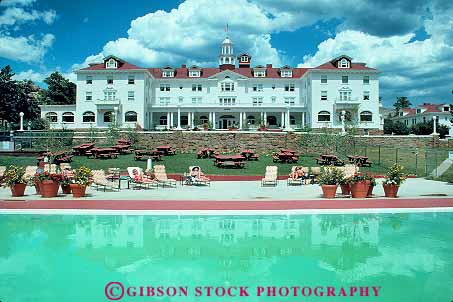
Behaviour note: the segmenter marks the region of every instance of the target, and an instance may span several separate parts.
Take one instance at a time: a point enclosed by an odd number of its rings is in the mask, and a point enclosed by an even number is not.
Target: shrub
[[[320,175],[319,176],[319,185],[336,185],[342,183],[344,179],[344,172],[335,167],[324,167],[321,171]]]
[[[404,167],[398,164],[394,164],[387,170],[384,182],[384,184],[391,184],[400,186],[399,185],[401,184],[406,180],[407,176],[406,172]]]

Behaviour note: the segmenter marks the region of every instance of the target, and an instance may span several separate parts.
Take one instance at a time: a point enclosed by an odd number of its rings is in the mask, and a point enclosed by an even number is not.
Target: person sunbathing
[[[290,176],[292,180],[299,180],[303,178],[305,174],[302,168],[303,167],[298,166],[296,168],[295,166],[294,172],[293,170],[289,176]]]
[[[136,182],[152,182],[152,180],[148,178],[145,178],[141,172],[137,169],[133,169],[132,173],[133,177],[133,181]]]
[[[200,167],[196,166],[192,168],[189,176],[191,181],[193,182],[198,181],[204,181],[209,180],[204,174],[201,170]]]

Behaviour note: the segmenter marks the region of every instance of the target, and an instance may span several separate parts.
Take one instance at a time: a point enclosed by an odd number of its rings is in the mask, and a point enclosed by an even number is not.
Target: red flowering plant
[[[48,171],[43,171],[45,172],[36,175],[35,178],[38,182],[41,182],[45,180],[49,180],[55,182],[62,183],[64,179],[62,174],[56,173],[51,173]]]
[[[356,173],[353,176],[349,177],[349,181],[347,181],[351,184],[353,184],[364,181],[369,180],[369,176],[360,172]]]

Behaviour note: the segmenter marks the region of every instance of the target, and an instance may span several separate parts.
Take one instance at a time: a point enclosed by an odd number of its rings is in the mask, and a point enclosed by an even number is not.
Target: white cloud
[[[49,25],[55,21],[56,17],[56,12],[53,10],[42,11],[32,10],[27,10],[23,8],[17,7],[9,7],[3,11],[3,12],[0,16],[0,27],[10,27],[14,25],[18,28],[17,26],[24,24],[28,22],[33,22],[41,20]]]
[[[22,37],[0,36],[0,57],[12,60],[25,62],[29,63],[34,62],[41,62],[45,54],[52,45],[54,41],[54,36],[51,34],[45,34],[41,39],[37,39],[33,36],[26,37]]]
[[[0,6],[28,6],[37,1],[35,0],[4,0],[0,2]]]
[[[14,79],[17,80],[30,80],[34,82],[43,82],[43,80],[49,75],[45,73],[36,72],[31,69],[28,69],[30,70],[20,72],[14,76]]]

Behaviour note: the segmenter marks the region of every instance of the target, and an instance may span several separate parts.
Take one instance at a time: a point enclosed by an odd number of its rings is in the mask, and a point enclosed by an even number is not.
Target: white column
[[[191,115],[191,126],[192,128],[196,126],[195,124],[194,126],[194,118],[195,112],[192,112]]]
[[[285,129],[288,130],[293,130],[291,129],[290,120],[290,110],[291,109],[287,108],[285,125]]]
[[[214,112],[212,112],[212,119],[213,129],[216,129],[216,113]]]
[[[267,127],[267,112],[264,112],[263,114],[263,118],[265,126]]]
[[[209,117],[209,122],[213,123],[212,122],[212,112],[209,112],[209,116],[208,119]]]
[[[346,112],[347,111],[343,110],[342,109],[340,117],[342,126],[342,132],[340,133],[345,134],[346,134],[345,125],[345,116]]]
[[[174,112],[170,112],[170,119],[171,127],[174,127]]]
[[[183,129],[181,127],[181,110],[180,106],[178,106],[177,117],[177,129],[179,130]]]
[[[171,128],[170,127],[170,112],[167,112],[167,129]]]
[[[150,128],[152,129],[154,125],[153,120],[153,112],[150,112],[149,115],[149,120],[150,118],[149,124],[148,122]]]
[[[305,112],[302,112],[301,115],[301,127],[304,128],[305,126]]]
[[[281,126],[282,128],[286,126],[285,121],[285,114],[283,111],[281,114]]]
[[[437,130],[436,119],[438,118],[435,116],[431,117],[433,118],[433,135],[438,135]]]
[[[19,131],[24,131],[23,126],[23,121],[24,113],[22,112],[19,113],[20,117],[20,127]]]
[[[239,117],[240,121],[239,119],[239,129],[242,130],[243,126],[243,112],[240,112]]]

